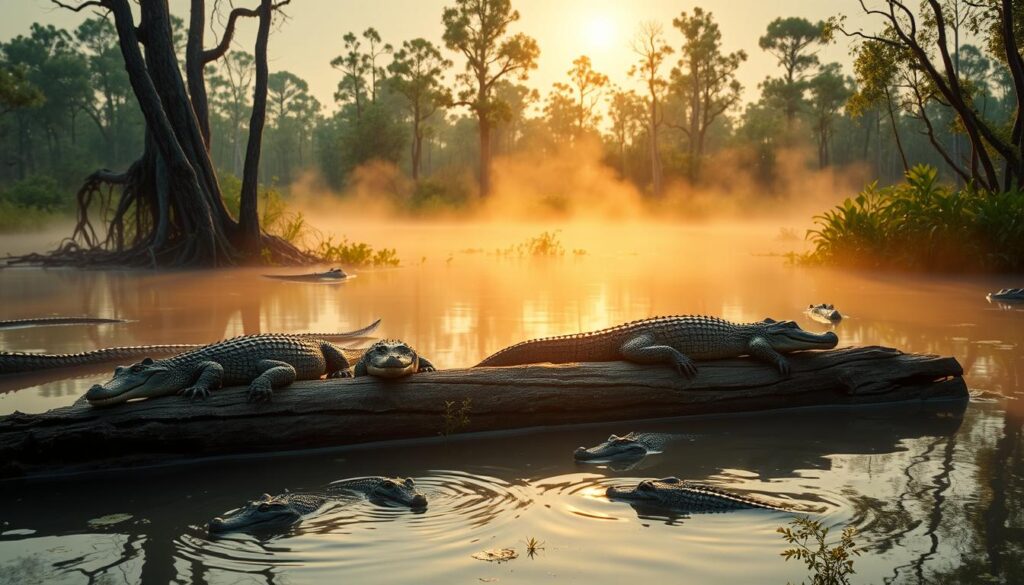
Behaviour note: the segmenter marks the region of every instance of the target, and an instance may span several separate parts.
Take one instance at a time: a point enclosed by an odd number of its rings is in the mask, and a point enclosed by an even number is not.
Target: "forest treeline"
[[[908,15],[881,10],[875,31],[846,30],[843,19],[815,23],[799,17],[778,18],[770,23],[757,43],[778,65],[757,84],[755,102],[743,103],[738,71],[749,55],[723,49],[722,32],[713,13],[696,7],[667,22],[642,22],[624,51],[631,51],[635,62],[628,72],[596,71],[586,54],[565,65],[565,77],[542,93],[526,85],[542,53],[538,41],[515,29],[519,15],[508,0],[459,0],[438,16],[442,45],[423,39],[388,38],[385,27],[350,32],[335,40],[339,54],[331,61],[338,82],[332,105],[319,103],[300,76],[285,70],[269,72],[259,182],[283,189],[309,175],[342,192],[361,165],[374,161],[393,163],[410,179],[409,208],[457,207],[490,189],[489,166],[494,157],[522,153],[553,155],[582,143],[600,145],[602,161],[642,192],[657,196],[673,181],[699,185],[743,169],[760,183],[763,197],[774,196],[782,156],[796,156],[805,170],[856,165],[884,183],[897,182],[914,164],[931,164],[947,179],[1002,190],[1009,159],[991,139],[999,137],[1018,158],[1018,98],[1001,31],[1000,2],[943,1],[935,14],[924,4],[913,22],[917,43],[932,44],[941,32],[948,55],[925,48],[932,63],[951,61],[956,73],[947,93],[902,34],[910,31]],[[145,124],[127,76],[113,22],[93,15],[72,31],[39,24],[0,45],[0,206],[47,211],[71,210],[75,190],[94,168],[124,169],[145,147]],[[220,176],[242,176],[255,78],[254,55],[236,48],[206,67],[212,160]],[[856,39],[853,71],[819,60],[820,49],[844,34]],[[174,20],[174,43],[184,64],[186,47],[184,21]],[[632,89],[613,85],[608,75],[631,80]],[[728,168],[708,163],[727,153]]]

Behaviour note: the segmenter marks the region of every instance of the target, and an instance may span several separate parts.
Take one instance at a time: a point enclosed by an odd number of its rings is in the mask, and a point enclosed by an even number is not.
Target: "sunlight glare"
[[[611,47],[616,36],[616,27],[614,22],[606,15],[600,15],[596,14],[589,17],[584,26],[583,30],[586,43],[588,50],[604,50]]]

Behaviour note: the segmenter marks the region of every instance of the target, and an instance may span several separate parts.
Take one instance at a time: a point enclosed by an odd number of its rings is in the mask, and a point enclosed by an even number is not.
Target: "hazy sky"
[[[626,73],[635,58],[628,45],[640,22],[651,20],[662,23],[669,45],[678,46],[682,36],[670,23],[680,12],[698,5],[713,13],[720,26],[726,51],[745,50],[750,57],[738,72],[748,100],[757,99],[757,84],[768,75],[778,75],[778,67],[772,58],[758,48],[758,40],[771,20],[780,16],[801,16],[816,22],[843,11],[850,15],[853,23],[865,22],[853,0],[631,0],[513,0],[513,5],[521,14],[521,20],[511,30],[528,33],[537,39],[542,53],[528,84],[545,94],[554,82],[561,80],[575,58],[584,53],[592,58],[594,69],[608,75],[614,83],[627,87],[635,87]],[[286,9],[289,18],[270,40],[271,71],[288,70],[309,81],[312,93],[330,110],[334,109],[333,94],[340,76],[328,63],[343,50],[341,37],[348,31],[360,32],[373,25],[386,41],[399,46],[402,41],[421,36],[441,45],[441,12],[452,0],[295,0]],[[28,31],[30,24],[37,21],[72,29],[87,16],[59,9],[46,0],[0,0],[4,16],[0,21],[0,39],[5,40]],[[849,44],[844,38],[840,43],[820,50],[821,61],[841,61],[849,74]],[[236,37],[236,45],[250,53],[256,22],[250,19],[242,23],[242,33]],[[189,3],[185,0],[170,0],[173,11],[184,15]],[[256,0],[235,0],[238,5],[256,5]]]

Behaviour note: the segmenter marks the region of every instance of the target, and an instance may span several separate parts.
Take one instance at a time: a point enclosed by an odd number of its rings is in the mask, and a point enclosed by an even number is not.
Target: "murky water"
[[[648,477],[679,476],[789,503],[834,529],[853,524],[866,553],[857,559],[854,583],[1024,582],[1024,409],[1019,400],[977,398],[968,404],[784,412],[536,430],[219,461],[47,481],[0,483],[0,583],[480,583],[586,582],[783,583],[807,578],[802,566],[778,556],[786,545],[775,531],[793,515],[765,510],[686,516],[606,500],[603,489]],[[706,313],[737,320],[793,318],[812,331],[825,329],[800,313],[809,303],[830,302],[849,316],[836,329],[842,344],[877,344],[955,356],[964,364],[970,388],[1020,398],[1024,311],[989,305],[984,292],[1024,284],[1024,278],[918,278],[795,268],[762,253],[790,249],[768,229],[643,226],[576,226],[560,233],[566,256],[544,259],[495,253],[540,232],[538,226],[367,226],[350,234],[355,239],[398,246],[404,268],[360,271],[355,279],[338,285],[305,285],[263,280],[259,270],[156,274],[128,271],[0,270],[0,319],[50,315],[90,315],[133,320],[116,325],[22,329],[0,332],[0,347],[10,350],[61,352],[124,344],[205,342],[253,331],[347,331],[383,317],[382,335],[406,339],[442,368],[469,366],[491,352],[525,338],[588,330],[657,314]],[[431,503],[423,513],[383,506],[357,498],[335,502],[285,534],[210,539],[204,522],[264,493],[315,491],[338,479],[366,475],[413,476]],[[0,412],[37,412],[70,403],[108,373],[99,371],[63,381],[44,377],[0,379]],[[658,453],[634,465],[580,465],[571,459],[574,448],[630,431],[678,434]],[[474,552],[514,547],[519,558],[499,564],[475,560]],[[525,552],[530,536],[544,543],[532,558]]]

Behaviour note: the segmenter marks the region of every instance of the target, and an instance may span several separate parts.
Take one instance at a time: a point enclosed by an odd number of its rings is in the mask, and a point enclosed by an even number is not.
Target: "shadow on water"
[[[225,575],[259,577],[258,582],[274,582],[278,572],[335,563],[350,567],[349,556],[380,561],[397,542],[409,559],[390,561],[404,568],[449,548],[469,554],[465,541],[497,533],[523,533],[573,521],[581,539],[594,519],[606,518],[625,523],[653,521],[676,527],[689,517],[644,509],[639,517],[627,504],[607,502],[601,494],[607,485],[635,477],[634,470],[616,471],[608,466],[580,465],[572,460],[573,449],[616,432],[686,433],[691,439],[670,444],[663,453],[649,456],[644,477],[678,476],[819,511],[828,526],[855,523],[877,552],[891,552],[916,531],[933,538],[948,509],[949,461],[965,420],[962,405],[816,410],[721,418],[712,417],[640,422],[628,426],[602,425],[435,440],[323,452],[228,460],[46,481],[0,483],[0,498],[15,503],[4,511],[4,530],[31,529],[31,536],[3,533],[0,543],[17,544],[24,554],[6,562],[0,582],[39,575],[56,583],[77,574],[109,580],[113,574],[137,575],[144,583],[187,581],[232,582]],[[374,474],[412,476],[431,503],[420,515],[401,508],[384,507],[356,498],[332,504],[285,535],[261,539],[243,534],[213,541],[202,528],[209,519],[264,493],[312,491],[340,478]],[[836,466],[878,457],[910,460],[907,469],[897,464],[869,470],[867,483],[903,483],[901,500],[855,494],[836,474]],[[786,522],[788,516],[777,512],[709,515],[742,518],[766,530]],[[934,502],[924,528],[910,511],[897,512],[908,501]],[[534,507],[543,507],[553,518],[526,518]],[[915,468],[942,460],[935,475]],[[89,540],[88,552],[79,550],[75,539]],[[55,541],[61,541],[60,554],[51,554]],[[379,576],[370,581],[401,582]],[[433,552],[414,553],[421,546]]]

